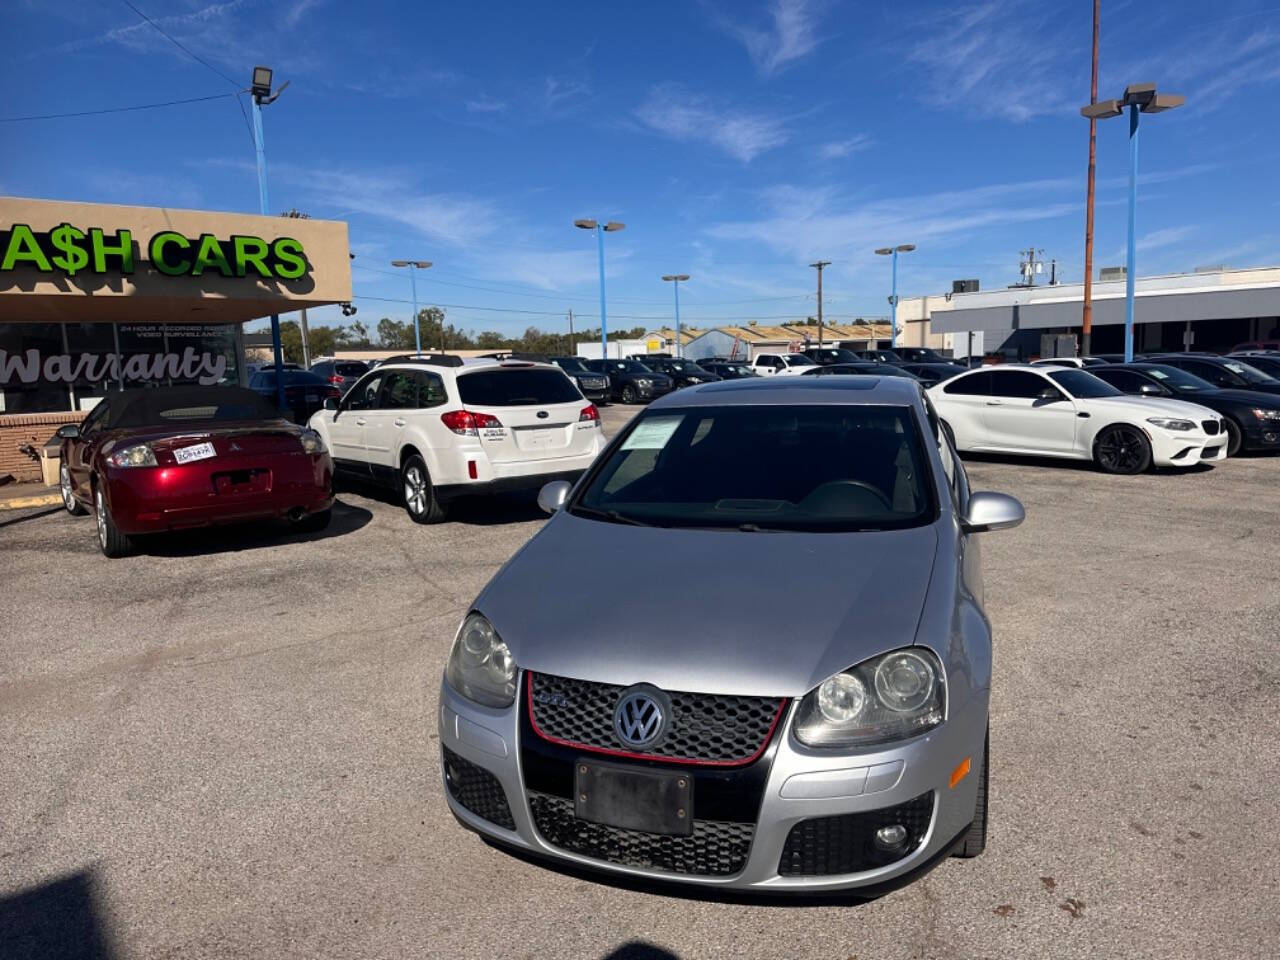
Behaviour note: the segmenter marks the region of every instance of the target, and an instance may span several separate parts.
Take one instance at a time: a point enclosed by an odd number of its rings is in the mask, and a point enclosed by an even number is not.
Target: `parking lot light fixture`
[[[1132,363],[1134,354],[1134,311],[1136,268],[1136,201],[1139,117],[1140,113],[1159,113],[1182,106],[1185,102],[1185,96],[1159,92],[1153,83],[1129,84],[1121,98],[1101,101],[1081,108],[1081,115],[1089,119],[1106,119],[1119,116],[1127,110],[1129,115],[1129,135],[1130,157],[1126,267],[1126,297],[1124,350],[1125,362]]]
[[[608,361],[604,257],[603,234],[607,232],[616,232],[626,228],[624,223],[613,221],[609,221],[603,224],[594,219],[578,219],[573,222],[575,227],[596,232],[598,248],[600,306],[602,358]]]
[[[421,347],[419,314],[416,295],[416,272],[420,269],[429,269],[433,265],[431,261],[419,260],[391,260],[391,266],[399,268],[409,268],[411,280],[411,292],[413,308],[413,320],[415,336],[416,355],[421,356]],[[442,341],[442,351],[444,346]]]
[[[676,357],[682,357],[682,343],[681,326],[679,308],[679,297],[678,292],[680,283],[690,279],[689,275],[683,274],[679,275],[663,275],[662,280],[668,282],[673,282],[675,306]]]
[[[887,255],[892,257],[892,293],[889,299],[891,307],[891,348],[897,346],[897,335],[896,310],[898,299],[896,290],[897,286],[897,266],[898,254],[914,251],[916,245],[907,243],[891,247],[877,248],[874,252],[878,255]]]

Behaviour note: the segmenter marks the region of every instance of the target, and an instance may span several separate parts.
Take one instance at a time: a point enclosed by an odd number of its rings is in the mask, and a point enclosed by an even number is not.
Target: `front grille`
[[[654,747],[637,750],[625,746],[616,737],[612,718],[619,696],[627,687],[540,674],[530,674],[529,711],[536,731],[544,737],[588,749],[636,753],[660,759],[727,765],[748,763],[763,751],[785,704],[785,699],[690,693],[668,691],[674,711],[667,736]]]
[[[1206,420],[1202,422],[1202,426],[1205,433],[1210,436],[1214,436],[1218,434],[1220,428],[1218,420]]]
[[[497,825],[513,831],[515,826],[505,792],[501,784],[493,774],[463,758],[447,748],[442,747],[446,783],[452,797],[467,810]]]
[[[607,386],[607,381],[600,378],[582,379],[582,386],[586,389],[596,390],[601,389],[605,389]]]
[[[695,820],[690,836],[661,835],[609,826],[575,818],[573,801],[529,790],[528,799],[535,826],[542,837],[553,846],[594,859],[626,866],[683,874],[714,876],[729,876],[740,872],[746,863],[754,833],[754,824]]]
[[[919,848],[928,830],[932,817],[934,802],[933,792],[929,792],[897,806],[856,813],[803,820],[793,826],[787,837],[778,867],[779,874],[785,876],[822,876],[855,873],[886,865],[902,859]],[[906,840],[900,848],[886,852],[875,845],[874,835],[879,828],[901,823],[908,831]]]

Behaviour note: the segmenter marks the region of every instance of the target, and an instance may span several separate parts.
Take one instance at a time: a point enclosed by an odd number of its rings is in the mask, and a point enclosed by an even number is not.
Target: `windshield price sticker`
[[[212,443],[206,442],[176,449],[172,452],[175,459],[180,465],[204,459],[215,457],[216,453]]]
[[[621,450],[660,450],[664,448],[684,418],[682,414],[647,418],[636,427],[623,443]]]

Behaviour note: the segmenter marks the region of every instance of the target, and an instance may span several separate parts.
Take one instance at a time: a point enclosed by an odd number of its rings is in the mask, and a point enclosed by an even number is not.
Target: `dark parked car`
[[[284,370],[285,417],[304,425],[314,413],[322,409],[326,399],[341,399],[342,392],[323,377],[311,372],[298,370]],[[277,402],[276,373],[267,369],[254,374],[249,383],[250,388],[274,407]]]
[[[719,360],[715,361],[700,361],[699,366],[725,380],[732,379],[752,378],[758,376],[749,364],[743,361],[732,361]]]
[[[1143,357],[1146,362],[1165,364],[1187,371],[1217,387],[1225,389],[1249,390],[1280,395],[1280,381],[1248,363],[1239,359],[1208,354],[1183,353]]]
[[[933,386],[965,371],[965,368],[949,362],[906,362],[892,365],[916,376],[924,382],[926,386]]]
[[[657,372],[669,376],[674,382],[676,389],[702,383],[715,382],[721,379],[718,375],[703,368],[695,362],[683,359],[656,358],[651,356],[644,361],[644,365]]]
[[[594,371],[589,368],[585,359],[576,356],[549,357],[550,362],[561,368],[576,384],[586,399],[601,405],[606,404],[610,397],[609,380],[607,375]]]
[[[917,380],[921,378],[893,364],[861,360],[850,363],[835,364],[824,366],[817,366],[804,372],[802,376],[843,375],[863,375],[897,377]]]
[[[837,347],[810,347],[803,350],[802,353],[818,364],[823,365],[851,362],[858,359],[857,355],[851,350]]]
[[[611,360],[592,359],[585,362],[590,370],[608,375],[611,399],[630,404],[654,399],[671,391],[674,385],[670,377],[654,371],[647,366],[635,360]]]
[[[344,394],[353,386],[357,380],[371,369],[370,365],[362,361],[354,360],[324,360],[313,364],[310,372],[327,379],[329,383],[336,387]]]
[[[67,424],[56,432],[61,441],[60,487],[64,506],[73,515],[94,511],[99,545],[106,557],[119,557],[129,552],[135,535],[169,530],[282,516],[307,529],[324,529],[331,516],[333,463],[320,436],[313,431],[284,421],[273,407],[251,390],[229,385],[129,390],[107,394],[79,425]]]
[[[954,364],[955,361],[930,348],[918,347],[908,347],[898,346],[893,351],[901,357],[903,361],[914,363],[929,363]]]
[[[903,361],[902,357],[896,350],[882,349],[867,349],[854,352],[859,359],[876,362],[887,363],[899,363]]]
[[[1266,374],[1280,380],[1280,352],[1266,354],[1252,353],[1253,354],[1233,355],[1228,359],[1234,359],[1242,361]]]
[[[1273,394],[1234,389],[1222,389],[1184,370],[1164,364],[1152,363],[1113,364],[1088,371],[1128,395],[1165,397],[1197,403],[1223,415],[1228,436],[1227,454],[1231,457],[1241,450],[1280,449],[1280,399]]]

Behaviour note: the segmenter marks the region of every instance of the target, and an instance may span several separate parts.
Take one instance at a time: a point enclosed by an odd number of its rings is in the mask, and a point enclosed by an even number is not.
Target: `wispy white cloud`
[[[635,116],[649,129],[678,141],[707,143],[744,163],[748,163],[760,154],[781,146],[789,139],[785,121],[777,116],[724,107],[702,96],[690,93],[675,85],[665,84],[654,88],[646,101],[636,109]]]
[[[819,149],[819,156],[825,159],[840,159],[867,149],[873,145],[874,141],[869,135],[861,134],[846,139],[825,143]]]
[[[812,0],[774,0],[768,11],[769,24],[765,26],[723,20],[721,26],[730,34],[741,42],[761,75],[770,76],[811,53],[821,41],[818,32],[818,12]]]
[[[482,94],[466,101],[465,107],[468,112],[475,113],[495,113],[504,112],[508,106],[507,102]]]
[[[1136,248],[1141,251],[1148,251],[1177,245],[1196,233],[1195,226],[1180,226],[1160,229],[1147,233],[1136,241]]]
[[[552,113],[572,104],[591,93],[590,86],[584,81],[549,76],[544,79],[542,101],[542,107],[547,113]]]

